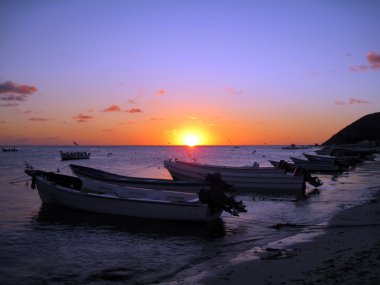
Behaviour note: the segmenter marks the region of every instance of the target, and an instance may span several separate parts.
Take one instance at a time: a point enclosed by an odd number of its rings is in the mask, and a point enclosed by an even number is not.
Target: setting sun
[[[192,147],[198,144],[199,142],[199,138],[198,136],[193,134],[189,134],[184,137],[184,141],[185,145],[187,145],[191,147]]]

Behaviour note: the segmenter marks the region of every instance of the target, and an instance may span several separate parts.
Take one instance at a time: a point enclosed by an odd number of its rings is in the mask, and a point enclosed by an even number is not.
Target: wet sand
[[[309,285],[316,284],[380,284],[380,185],[377,194],[369,203],[351,208],[343,211],[333,218],[328,224],[311,228],[307,233],[269,244],[261,248],[254,248],[238,257],[227,264],[221,264],[216,267],[200,272],[195,276],[184,279],[161,283],[170,285],[179,284],[184,285],[195,284],[214,285],[235,284],[244,285],[253,284],[257,285],[264,284],[268,285],[287,284],[305,284]]]
[[[302,243],[298,243],[282,247],[282,251],[269,250],[269,254],[263,255],[257,259],[233,265],[221,266],[211,275],[197,281],[198,284],[324,284],[380,284],[380,191],[375,198],[369,203],[346,210],[334,217],[324,229],[324,234],[317,236],[310,241]]]

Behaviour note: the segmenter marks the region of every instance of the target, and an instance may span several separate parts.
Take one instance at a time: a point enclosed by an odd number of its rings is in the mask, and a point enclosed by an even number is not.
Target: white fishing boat
[[[326,146],[321,149],[315,151],[318,155],[322,155],[341,156],[358,156],[361,158],[365,158],[366,156],[370,156],[374,155],[377,151],[378,150],[374,147],[361,147],[358,145],[342,145],[338,146]]]
[[[253,165],[243,166],[226,166],[220,165],[204,164],[192,162],[183,161],[181,160],[175,159],[173,160],[166,160],[166,161],[175,163],[178,165],[182,165],[186,167],[196,168],[201,170],[206,173],[216,173],[214,172],[233,174],[233,173],[244,174],[258,174],[263,175],[270,174],[268,175],[277,174],[285,174],[284,170],[271,167],[261,167],[256,161]],[[165,166],[165,160],[164,163]]]
[[[335,161],[311,160],[313,161],[302,159],[294,157],[290,157],[290,158],[293,162],[295,167],[301,168],[307,170],[311,172],[340,172],[344,170],[345,168],[344,166],[336,164]]]
[[[327,155],[316,155],[305,153],[302,154],[310,161],[317,161],[334,162],[336,159],[336,157]]]
[[[205,192],[199,194],[161,190],[145,189],[130,187],[122,187],[93,180],[86,180],[75,177],[36,170],[26,170],[27,174],[33,177],[32,187],[36,185],[40,197],[43,203],[58,205],[80,210],[102,214],[107,214],[152,219],[180,221],[205,222],[219,218],[224,210],[236,215],[240,212],[245,212],[245,206],[240,202],[236,202],[233,198],[225,196],[220,196],[220,192],[215,195]],[[218,198],[223,197],[223,202]],[[221,190],[218,185],[217,191]]]
[[[307,149],[311,148],[309,146],[305,146],[301,145],[298,146],[294,144],[292,144],[288,146],[283,146],[282,149],[287,150],[294,150],[303,149]]]
[[[61,159],[64,160],[72,160],[85,159],[89,159],[91,154],[84,151],[80,152],[64,152],[60,151]]]
[[[211,188],[211,183],[204,181],[194,182],[165,179],[145,178],[135,177],[120,175],[89,167],[70,164],[71,169],[75,175],[81,178],[89,178],[114,184],[122,186],[128,186],[141,188],[158,189],[162,189],[174,191],[185,192],[189,192],[198,193],[202,188],[207,189]]]
[[[232,185],[237,192],[243,192],[264,194],[273,195],[304,195],[306,186],[305,183],[305,176],[303,175],[298,176],[287,174],[284,169],[279,169],[272,167],[236,167],[209,165],[187,162],[176,160],[167,160],[163,163],[174,179],[189,181],[203,181],[208,174],[213,173],[219,173],[224,181]]]
[[[318,161],[334,163],[343,166],[347,166],[354,165],[354,164],[362,162],[362,160],[358,155],[352,156],[340,156],[320,155],[316,155],[305,153],[302,154],[308,159],[306,160],[313,161]]]

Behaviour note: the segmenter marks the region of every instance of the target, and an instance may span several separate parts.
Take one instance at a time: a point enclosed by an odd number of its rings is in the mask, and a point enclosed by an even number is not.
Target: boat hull
[[[210,174],[214,173],[213,171],[220,173],[222,179],[227,183],[231,184],[237,192],[248,193],[252,193],[274,195],[304,195],[305,191],[305,180],[303,176],[286,175],[283,170],[273,168],[273,170],[265,171],[252,168],[250,170],[246,169],[244,171],[232,170],[226,167],[222,169],[197,167],[193,165],[183,163],[179,163],[171,161],[164,161],[164,165],[168,170],[173,178],[174,179],[193,181],[202,181]]]
[[[214,213],[211,212],[207,204],[200,203],[161,201],[147,199],[129,198],[121,198],[114,194],[99,194],[82,192],[51,183],[44,177],[36,176],[36,184],[39,195],[43,203],[63,206],[75,209],[94,213],[116,215],[152,219],[197,222],[207,222],[219,218],[222,212],[218,211]]]
[[[64,152],[60,151],[61,159],[64,160],[76,160],[85,159],[89,159],[91,154],[90,153],[82,152]]]
[[[340,172],[343,170],[343,166],[338,165],[334,163],[334,161],[313,160],[312,161],[308,160],[301,159],[293,157],[291,157],[291,159],[296,167],[302,168],[311,172],[323,172],[321,173],[330,172]]]

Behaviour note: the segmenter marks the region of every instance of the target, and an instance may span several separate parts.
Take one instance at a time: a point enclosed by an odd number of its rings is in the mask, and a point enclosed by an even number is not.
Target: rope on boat
[[[132,171],[127,172],[124,174],[131,175],[129,174],[134,174],[147,169],[155,167],[160,167],[160,166],[162,162],[158,162],[160,163],[157,163],[144,167],[136,169]]]
[[[21,180],[14,181],[10,181],[7,183],[13,184],[22,182],[26,182],[30,181],[30,178]]]
[[[24,182],[28,180],[30,180],[30,178],[25,180],[25,176],[25,175],[21,176],[20,176],[9,179],[2,181],[0,181],[0,183],[9,183],[11,184],[19,182]],[[23,178],[24,178],[24,180],[18,180],[22,178]]]
[[[69,165],[66,166],[62,168],[58,168],[57,166],[57,171],[56,172],[58,173],[62,170],[67,168],[71,166]]]

